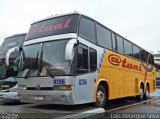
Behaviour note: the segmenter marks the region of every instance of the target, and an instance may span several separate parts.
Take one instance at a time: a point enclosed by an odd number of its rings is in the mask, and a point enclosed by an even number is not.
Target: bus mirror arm
[[[76,39],[72,39],[70,40],[69,40],[66,46],[65,53],[65,60],[73,60],[74,54],[74,46],[79,44],[78,40]]]
[[[14,47],[10,49],[9,49],[6,54],[5,62],[6,66],[9,66],[9,58],[12,52],[18,51],[22,51],[22,47]]]

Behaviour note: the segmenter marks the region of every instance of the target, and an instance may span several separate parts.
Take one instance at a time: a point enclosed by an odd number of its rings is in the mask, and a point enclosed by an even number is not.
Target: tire
[[[141,101],[144,99],[144,89],[142,85],[140,85],[140,93],[137,97],[138,100]]]
[[[144,95],[144,99],[148,99],[149,95],[149,87],[150,86],[146,85],[146,91]]]
[[[99,85],[96,93],[96,103],[95,101],[96,106],[101,108],[105,108],[107,99],[106,93],[106,89],[103,87],[105,86]]]

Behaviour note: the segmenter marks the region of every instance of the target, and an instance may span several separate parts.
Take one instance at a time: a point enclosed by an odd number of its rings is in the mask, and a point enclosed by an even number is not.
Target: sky
[[[160,49],[160,0],[0,0],[0,44],[3,42],[4,38],[15,34],[28,32],[31,23],[35,21],[40,20],[49,16],[57,14],[61,14],[71,12],[77,11],[86,15],[98,21],[109,28],[114,31],[145,49],[156,54]]]

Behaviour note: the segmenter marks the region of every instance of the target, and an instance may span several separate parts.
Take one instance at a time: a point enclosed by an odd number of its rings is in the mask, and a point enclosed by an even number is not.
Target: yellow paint
[[[155,66],[152,71],[153,72],[147,72],[147,79],[145,83],[144,79],[145,75],[145,71],[146,71],[141,64],[141,61],[137,60],[134,59],[117,53],[107,50],[102,63],[96,84],[94,96],[94,101],[96,101],[96,94],[98,86],[101,81],[106,81],[109,87],[109,92],[107,92],[109,96],[109,100],[112,99],[120,98],[124,97],[131,96],[139,95],[140,86],[141,82],[144,83],[145,88],[146,90],[146,84],[149,83],[149,92],[151,93],[156,91],[154,80],[155,82],[156,78],[155,72],[156,72]],[[126,67],[129,66],[130,66],[130,68]],[[147,65],[145,62],[145,66]],[[147,67],[151,67],[150,65]]]

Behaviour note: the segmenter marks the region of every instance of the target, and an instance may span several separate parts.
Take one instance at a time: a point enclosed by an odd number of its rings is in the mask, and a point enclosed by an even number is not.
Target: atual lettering
[[[71,19],[70,17],[69,19],[67,19],[65,23],[61,23],[53,25],[48,25],[44,24],[40,26],[32,28],[31,26],[31,29],[28,34],[29,36],[33,35],[37,33],[45,32],[53,30],[65,29],[70,27]]]
[[[108,56],[108,59],[111,64],[115,66],[121,66],[128,69],[139,70],[137,71],[142,71],[141,68],[141,63],[140,65],[136,65],[132,63],[128,62],[126,58],[122,59],[118,56],[118,55],[112,54]]]

